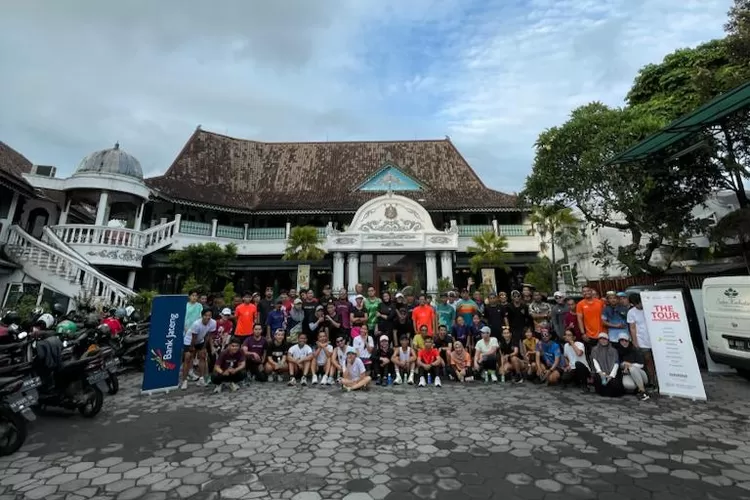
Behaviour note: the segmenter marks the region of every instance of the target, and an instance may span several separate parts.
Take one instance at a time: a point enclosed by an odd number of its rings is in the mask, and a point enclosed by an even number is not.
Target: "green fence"
[[[212,224],[194,221],[190,221],[182,220],[180,224],[179,232],[181,233],[194,235],[211,236]]]
[[[221,225],[217,225],[217,237],[242,240],[244,237],[245,232],[244,227],[227,226]]]
[[[268,227],[264,228],[248,228],[248,233],[247,240],[263,240],[282,239],[286,239],[286,229],[283,227]]]

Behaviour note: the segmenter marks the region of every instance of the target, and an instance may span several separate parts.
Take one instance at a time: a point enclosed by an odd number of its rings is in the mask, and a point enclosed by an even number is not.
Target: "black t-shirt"
[[[385,319],[378,317],[378,329],[381,334],[386,334],[390,336],[393,329],[393,322],[397,313],[394,304],[391,302],[381,302],[379,306],[378,313],[382,314],[387,316],[387,319]]]
[[[267,357],[271,359],[275,362],[277,362],[286,355],[290,347],[288,343],[284,341],[281,345],[276,345],[275,340],[267,345]]]
[[[393,327],[397,333],[397,337],[400,339],[401,336],[406,335],[410,338],[412,338],[414,334],[413,327],[413,321],[407,316],[406,320],[402,324],[399,319],[394,320]]]
[[[499,343],[499,350],[501,354],[506,355],[512,354],[515,348],[519,348],[519,352],[520,354],[519,341],[513,338],[507,343],[504,338],[500,338]]]
[[[367,318],[367,312],[363,306],[362,310],[355,307],[351,309],[351,315],[355,318]],[[363,325],[360,323],[356,324],[352,323],[352,327],[357,326],[357,327]]]
[[[272,299],[268,299],[262,298],[257,306],[259,319],[258,320],[261,325],[266,325],[266,321],[268,317],[269,312],[274,308],[274,302]]]
[[[320,328],[325,328],[328,330],[328,334],[329,340],[333,341],[337,338],[342,334],[342,326],[337,327],[333,325],[330,321],[326,320],[321,326]],[[341,319],[338,314],[334,313],[335,314],[330,318],[341,326]]]
[[[531,318],[529,314],[528,307],[526,304],[520,304],[518,307],[513,304],[509,304],[506,310],[509,326],[514,335],[514,337],[522,333],[524,329],[531,324]]]
[[[316,317],[315,312],[318,305],[318,302],[314,300],[309,301],[305,299],[302,304],[302,308],[304,312],[305,318],[303,324],[303,331],[309,335],[310,331],[309,324],[316,321]]]
[[[386,358],[390,360],[393,357],[394,351],[389,345],[388,349],[382,350],[379,345],[373,354],[373,359],[375,359]]]
[[[489,326],[494,337],[500,338],[506,313],[506,309],[503,305],[488,305],[485,309],[485,314],[488,326]]]
[[[454,342],[453,338],[450,334],[446,334],[446,336],[441,339],[440,335],[435,335],[433,338],[433,343],[435,348],[440,349],[447,347],[451,347]]]

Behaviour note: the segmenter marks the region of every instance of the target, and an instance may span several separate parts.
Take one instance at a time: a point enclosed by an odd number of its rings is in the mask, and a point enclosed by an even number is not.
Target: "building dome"
[[[81,162],[73,175],[83,174],[98,173],[113,174],[132,177],[142,180],[143,174],[141,166],[138,160],[131,155],[120,149],[119,144],[115,144],[113,148],[95,152],[85,157]]]

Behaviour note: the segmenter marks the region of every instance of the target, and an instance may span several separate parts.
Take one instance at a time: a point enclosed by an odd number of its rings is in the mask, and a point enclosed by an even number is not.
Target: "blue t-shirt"
[[[546,366],[551,367],[557,357],[561,358],[557,367],[564,368],[565,364],[565,359],[562,355],[562,352],[560,346],[557,342],[551,340],[546,342],[538,342],[536,348],[537,352],[541,353],[541,356]]]
[[[185,320],[185,332],[197,321],[201,319],[203,309],[203,305],[199,302],[193,303],[188,302],[186,307]]]
[[[448,304],[441,304],[436,305],[436,310],[438,317],[439,325],[444,325],[450,330],[453,324],[455,323],[456,311],[453,307]]]
[[[627,316],[628,308],[624,306],[616,306],[614,307],[607,305],[602,314],[602,320],[608,322],[606,323],[621,325],[617,327],[608,327],[609,338],[610,342],[617,342],[620,333],[628,333]]]
[[[470,332],[469,326],[465,325],[461,325],[455,324],[451,329],[451,334],[453,338],[459,341],[464,345],[467,345],[467,342]]]
[[[266,321],[266,325],[270,327],[271,334],[273,335],[277,329],[283,328],[285,316],[283,310],[273,310],[269,311]]]

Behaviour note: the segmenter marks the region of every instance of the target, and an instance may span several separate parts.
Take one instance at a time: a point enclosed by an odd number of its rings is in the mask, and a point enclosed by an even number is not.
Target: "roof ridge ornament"
[[[117,142],[116,140],[114,147],[115,150],[119,150],[120,145],[118,140]]]

